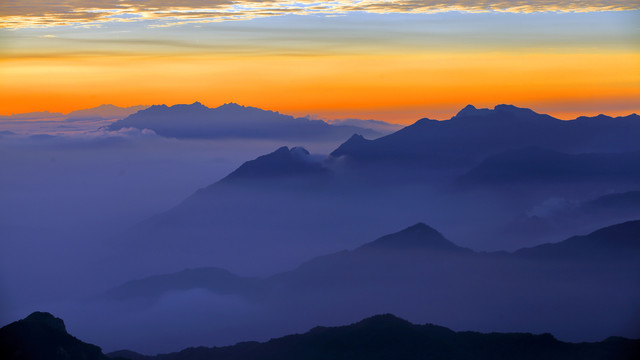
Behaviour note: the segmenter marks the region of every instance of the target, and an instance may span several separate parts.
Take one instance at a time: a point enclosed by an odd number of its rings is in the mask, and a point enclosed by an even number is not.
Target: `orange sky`
[[[124,56],[0,59],[1,114],[48,110],[63,113],[107,103],[120,105],[192,103],[197,100],[209,106],[217,106],[230,101],[296,115],[312,114],[317,116],[373,118],[409,124],[420,117],[447,118],[467,103],[490,108],[498,102],[530,107],[563,118],[603,112],[613,115],[627,114],[636,111],[640,97],[640,55],[633,53],[551,53],[539,54],[458,52],[372,55],[282,56]]]
[[[181,0],[179,8],[172,2],[161,0],[123,5],[116,1],[63,0],[54,3],[29,0],[0,2],[0,115],[39,111],[64,112],[107,104],[122,106],[201,102],[213,108],[229,101],[299,116],[310,115],[327,118],[371,118],[406,124],[423,117],[447,119],[469,103],[481,108],[506,103],[567,119],[582,115],[625,115],[640,110],[640,5],[630,0],[607,2],[607,7],[597,0],[525,0],[517,8],[502,0],[460,0],[444,2],[431,0],[362,3],[343,0],[318,8],[307,2],[243,2],[244,8],[237,7],[238,2],[222,0],[213,9],[208,2]],[[224,18],[233,11],[235,18]],[[298,15],[283,15],[289,10]]]

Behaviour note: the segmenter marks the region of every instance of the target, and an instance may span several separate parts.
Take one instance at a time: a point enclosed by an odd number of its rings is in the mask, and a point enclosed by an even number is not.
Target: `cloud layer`
[[[93,0],[70,0],[54,2],[38,0],[7,0],[0,3],[0,27],[10,28],[48,27],[65,25],[98,26],[103,23],[148,21],[150,26],[171,26],[187,24],[249,19],[290,14],[335,16],[355,12],[382,13],[434,13],[454,11],[467,12],[505,12],[520,13],[543,12],[583,12],[640,10],[640,3],[634,0],[453,0],[444,2],[440,0],[340,0],[324,2],[309,0],[294,1],[280,0],[180,0],[176,1],[158,0],[146,0],[131,2],[124,0],[99,1]]]

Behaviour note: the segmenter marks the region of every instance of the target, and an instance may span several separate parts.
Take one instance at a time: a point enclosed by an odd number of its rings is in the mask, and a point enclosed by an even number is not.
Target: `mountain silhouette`
[[[74,121],[92,119],[90,120],[103,119],[122,119],[144,109],[149,107],[145,105],[140,105],[128,107],[120,107],[109,104],[104,104],[97,107],[87,109],[72,111],[66,115],[68,121]]]
[[[617,337],[611,337],[599,342],[587,343],[571,343],[559,341],[550,334],[504,333],[456,332],[445,327],[430,324],[416,325],[390,314],[372,316],[349,325],[333,327],[315,327],[304,333],[275,338],[263,343],[251,341],[223,347],[193,347],[177,352],[152,356],[147,356],[126,350],[116,351],[103,356],[100,347],[82,342],[67,333],[63,321],[48,313],[36,312],[26,318],[8,325],[0,329],[0,355],[7,360],[96,360],[118,359],[123,360],[176,360],[295,359],[385,359],[394,358],[411,360],[428,358],[449,359],[584,359],[635,359],[640,353],[640,341]]]
[[[370,317],[350,325],[335,327],[316,327],[305,333],[276,338],[263,343],[255,342],[243,342],[232,346],[208,348],[204,347],[190,348],[179,352],[152,356],[146,356],[127,351],[120,351],[108,354],[134,360],[193,360],[208,359],[212,360],[259,359],[303,360],[340,359],[366,360],[385,359],[446,359],[451,360],[462,359],[466,360],[477,359],[561,359],[565,360],[574,359],[633,359],[639,354],[640,340],[633,340],[622,338],[609,338],[601,342],[576,344],[559,341],[550,334],[508,333],[500,333],[456,332],[444,327],[430,324],[416,325],[390,314]]]
[[[316,140],[325,139],[344,139],[356,132],[364,133],[375,138],[383,133],[369,129],[348,125],[334,126],[320,120],[310,120],[306,118],[299,118],[253,107],[247,107],[232,103],[225,104],[216,108],[209,108],[198,102],[188,105],[181,104],[172,106],[160,105],[152,106],[105,127],[109,130],[117,130],[127,127],[142,129],[150,129],[162,136],[180,138],[236,138]]]
[[[469,104],[452,118],[444,121],[436,121],[425,118],[392,134],[370,141],[354,138],[350,139],[330,154],[335,157],[346,157],[357,163],[401,162],[418,163],[422,166],[434,168],[444,168],[467,167],[480,161],[487,156],[511,149],[527,147],[539,147],[562,152],[608,152],[639,151],[640,147],[635,139],[636,134],[640,133],[640,116],[635,114],[613,119],[609,117],[580,118],[569,121],[560,120],[547,115],[537,113],[532,110],[508,105],[498,105],[493,109],[478,109]]]
[[[34,312],[26,318],[7,325],[0,329],[0,358],[7,360],[105,360],[110,359],[104,355],[98,346],[85,343],[68,334],[63,321],[46,312]]]

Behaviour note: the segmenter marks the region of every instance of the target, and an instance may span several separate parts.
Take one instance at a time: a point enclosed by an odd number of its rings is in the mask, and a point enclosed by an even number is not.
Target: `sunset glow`
[[[230,7],[239,14],[240,3],[217,2],[214,10],[192,1],[166,8],[162,1],[136,6],[119,3],[111,7],[76,1],[63,2],[67,7],[45,5],[35,1],[3,3],[0,18],[3,51],[0,55],[0,114],[46,111],[66,112],[111,103],[121,106],[202,102],[212,107],[231,102],[271,109],[294,115],[327,118],[372,118],[408,124],[422,117],[448,118],[467,103],[488,107],[505,102],[528,107],[566,119],[582,114],[622,115],[640,111],[640,53],[637,3],[624,1],[537,2],[532,0],[511,8],[504,2],[452,1],[449,7],[437,8],[436,2],[425,1],[402,7],[400,3],[359,3],[357,10],[350,1],[329,2],[315,12],[305,3],[248,3],[234,22],[211,17]],[[281,13],[267,12],[269,6],[281,6]],[[284,15],[286,5],[296,15]]]

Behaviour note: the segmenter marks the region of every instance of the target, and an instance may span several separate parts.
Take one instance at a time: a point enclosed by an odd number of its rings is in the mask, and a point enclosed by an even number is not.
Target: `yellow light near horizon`
[[[557,113],[571,113],[558,104],[588,104],[594,101],[637,104],[640,94],[640,57],[637,53],[575,54],[549,53],[426,53],[420,54],[302,56],[211,56],[69,57],[6,59],[0,60],[0,114],[48,110],[63,112],[110,103],[119,105],[191,103],[198,100],[210,106],[233,102],[299,115],[310,113],[331,117],[362,116],[408,123],[420,116],[430,116],[429,110],[450,111],[468,103],[484,106],[507,103],[523,106],[552,104]]]

